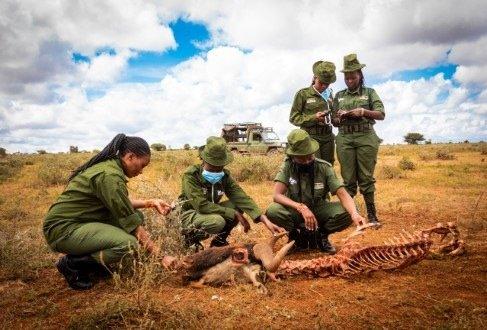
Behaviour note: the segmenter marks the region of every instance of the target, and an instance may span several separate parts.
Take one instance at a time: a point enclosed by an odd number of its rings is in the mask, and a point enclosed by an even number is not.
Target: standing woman
[[[150,238],[148,233],[142,225],[144,219],[142,213],[135,209],[152,207],[162,214],[167,214],[170,210],[170,205],[160,199],[144,200],[129,199],[126,177],[131,178],[141,174],[143,169],[150,161],[150,148],[145,139],[118,134],[103,150],[73,172],[65,189],[54,204],[50,208],[43,224],[43,231],[47,242],[53,250],[64,254],[56,264],[58,270],[65,278],[71,288],[80,290],[92,288],[93,284],[89,277],[90,273],[102,265],[109,265],[119,261],[139,244],[151,254],[158,255],[159,249]],[[163,257],[162,262],[166,267],[172,261],[171,257]]]
[[[334,135],[332,131],[330,116],[332,108],[332,92],[329,86],[336,81],[335,66],[332,62],[320,61],[313,64],[313,77],[311,86],[299,90],[295,96],[289,119],[292,124],[299,127],[307,132],[315,140],[319,143],[319,148],[315,154],[316,157],[325,160],[333,166],[334,160]]]
[[[345,76],[345,81],[347,88],[337,93],[334,99],[333,125],[340,127],[336,140],[338,160],[341,166],[341,174],[348,192],[352,197],[356,195],[358,186],[366,204],[368,219],[370,223],[380,224],[377,217],[374,198],[375,186],[374,170],[377,160],[377,155],[380,142],[373,128],[376,120],[383,120],[385,116],[384,105],[375,90],[364,86],[364,77],[361,69],[366,66],[358,61],[356,54],[352,54],[344,56],[344,67],[342,71]]]

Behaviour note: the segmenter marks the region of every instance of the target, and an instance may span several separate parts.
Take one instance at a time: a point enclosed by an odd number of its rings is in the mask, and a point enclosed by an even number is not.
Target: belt
[[[306,127],[302,127],[302,129],[306,131],[311,135],[323,135],[332,133],[332,126],[328,125],[314,125],[316,126]]]
[[[368,132],[372,130],[373,129],[373,125],[369,123],[359,123],[357,124],[353,124],[343,125],[339,127],[339,132],[343,134],[350,134],[356,132]]]

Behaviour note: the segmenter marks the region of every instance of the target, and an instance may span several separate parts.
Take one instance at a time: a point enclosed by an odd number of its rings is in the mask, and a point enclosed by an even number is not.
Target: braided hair
[[[361,69],[357,71],[359,72],[358,73],[360,77],[359,79],[359,83],[360,93],[361,93],[363,88],[365,84],[365,81],[363,73]]]
[[[68,181],[70,181],[78,174],[90,167],[96,164],[106,160],[113,159],[117,157],[122,157],[129,152],[132,152],[139,157],[146,156],[151,154],[150,148],[147,142],[143,139],[139,137],[127,136],[122,133],[116,135],[108,145],[101,151],[84,164],[75,169],[69,177]]]

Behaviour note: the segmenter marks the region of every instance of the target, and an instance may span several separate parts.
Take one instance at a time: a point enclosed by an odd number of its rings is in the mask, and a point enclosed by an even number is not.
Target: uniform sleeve
[[[371,89],[370,94],[370,102],[372,109],[370,110],[379,111],[385,115],[385,112],[383,103],[377,93],[374,89]]]
[[[182,180],[182,190],[192,207],[195,211],[201,214],[218,214],[227,218],[233,219],[235,216],[235,211],[234,209],[221,206],[219,204],[208,201],[206,195],[203,191],[203,187],[199,184],[197,180],[193,175],[189,173],[184,173]]]
[[[232,177],[228,176],[226,181],[225,192],[230,201],[239,209],[248,214],[256,223],[262,212],[260,209],[252,199],[252,198],[248,196]]]
[[[289,184],[289,179],[290,177],[289,168],[286,163],[285,161],[281,166],[281,167],[274,180],[276,183],[276,181],[284,183],[287,187]]]
[[[339,188],[344,186],[342,181],[337,177],[335,172],[331,166],[326,166],[325,172],[326,178],[326,182],[331,194],[334,196]]]
[[[137,227],[143,223],[143,218],[142,214],[134,209],[128,196],[128,191],[125,181],[117,175],[112,175],[103,174],[96,176],[92,182],[94,192],[104,205],[108,209],[112,216],[121,228],[128,233],[132,233]]]
[[[295,96],[293,104],[291,110],[289,120],[293,125],[301,127],[304,126],[304,127],[316,125],[317,121],[314,113],[310,114],[306,114],[303,112],[305,105],[305,101],[303,97],[299,91]]]

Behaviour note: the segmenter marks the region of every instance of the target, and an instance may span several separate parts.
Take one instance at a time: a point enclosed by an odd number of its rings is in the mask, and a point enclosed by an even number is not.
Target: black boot
[[[66,255],[61,257],[56,264],[58,270],[65,278],[71,288],[77,290],[85,290],[89,289],[93,287],[93,282],[89,279],[90,270],[98,264],[95,259],[88,255],[80,256]]]
[[[320,251],[328,254],[335,254],[336,252],[336,250],[331,243],[330,243],[328,238],[329,234],[323,230],[320,229],[319,232],[318,249],[319,247]]]
[[[289,242],[294,240],[295,242],[292,248],[289,252],[290,253],[299,252],[303,250],[307,250],[308,249],[308,245],[307,236],[306,238],[304,234],[303,236],[302,230],[295,229],[291,229],[289,233],[289,237],[288,240]]]
[[[193,249],[195,253],[196,252],[197,252],[204,249],[203,245],[200,242],[195,236],[194,233],[187,232],[189,233],[183,233],[184,243],[184,247],[187,249]]]
[[[234,223],[227,221],[222,231],[223,232],[218,233],[212,240],[210,244],[210,247],[220,247],[229,245],[227,239],[231,232],[231,231],[235,225]]]
[[[374,202],[366,202],[367,216],[369,223],[374,224],[376,229],[378,229],[381,225],[378,218],[377,219],[375,204]]]
[[[318,231],[313,231],[305,229],[304,228],[304,233],[303,233],[306,238],[306,240],[308,244],[308,249],[313,250],[315,250],[319,248],[319,241],[320,237]]]

